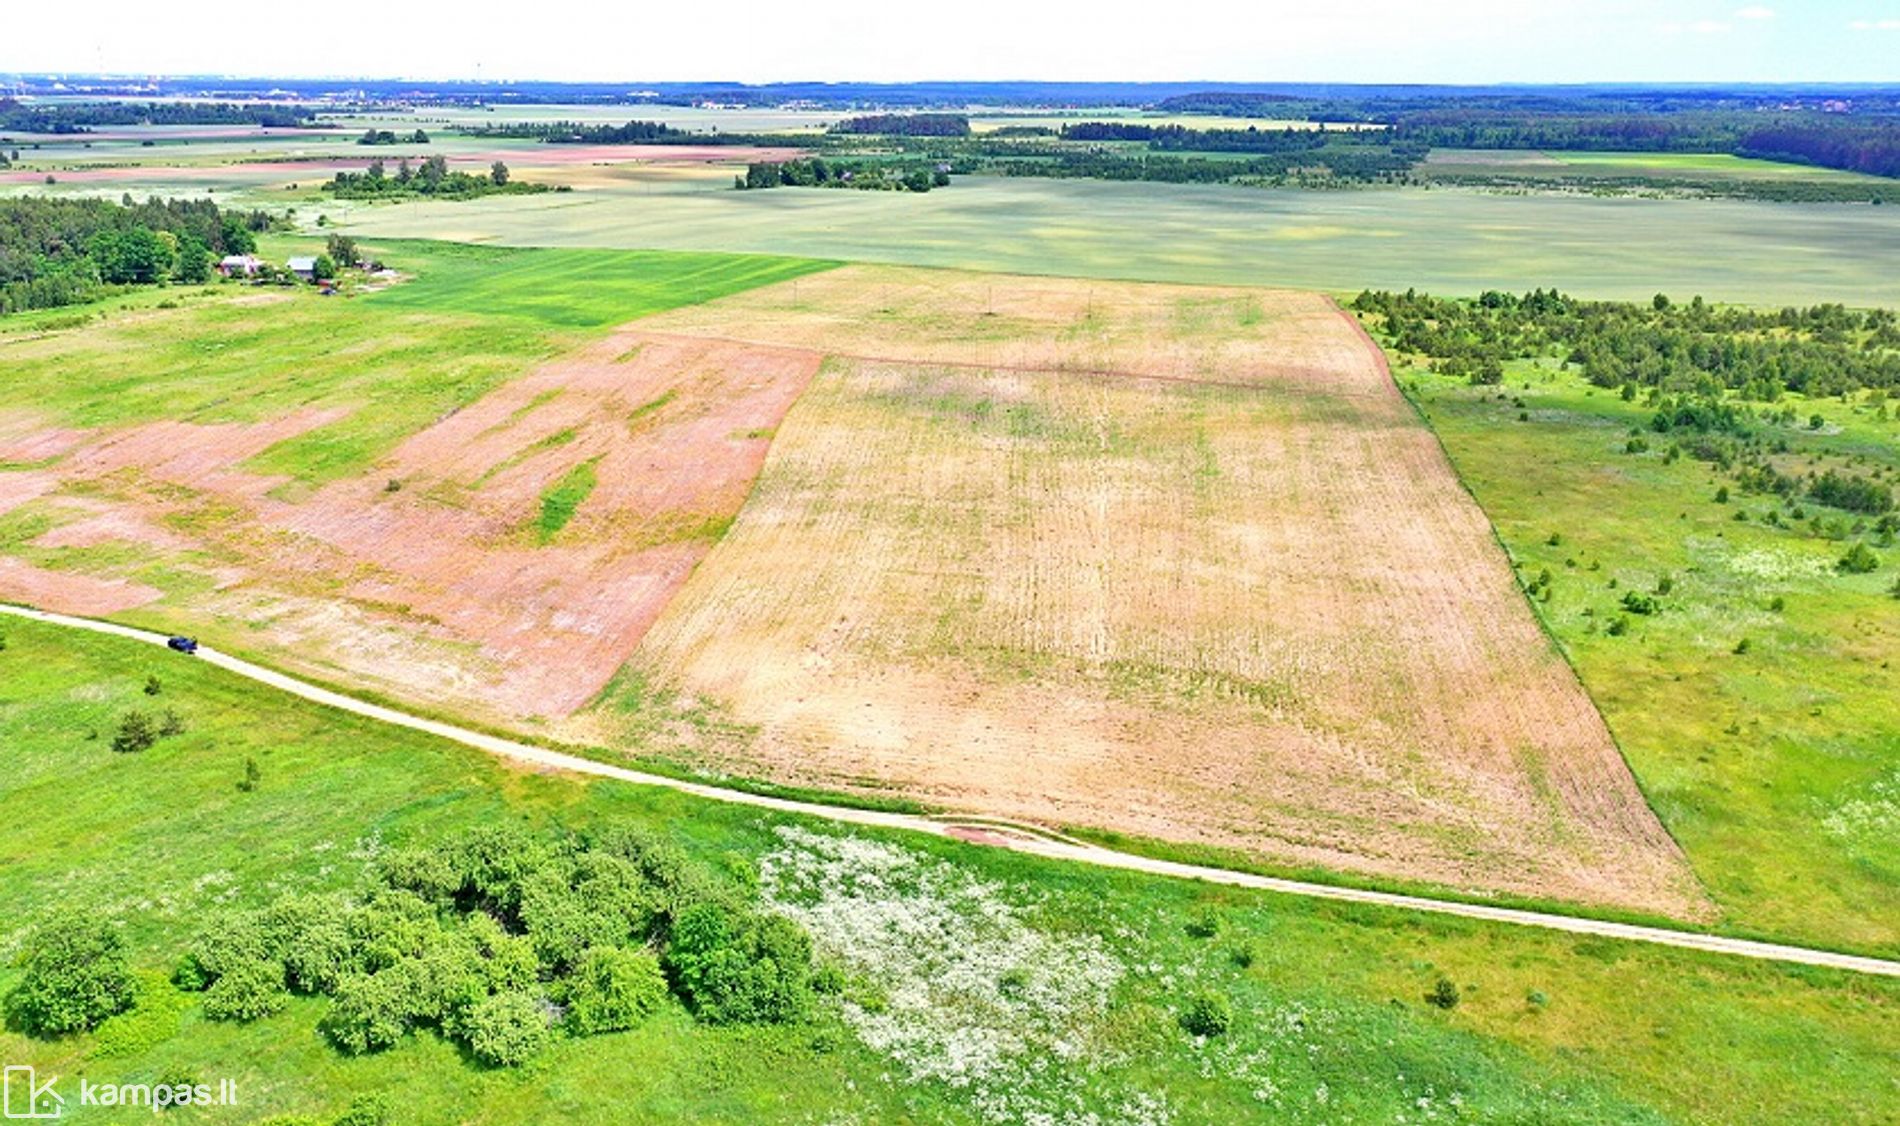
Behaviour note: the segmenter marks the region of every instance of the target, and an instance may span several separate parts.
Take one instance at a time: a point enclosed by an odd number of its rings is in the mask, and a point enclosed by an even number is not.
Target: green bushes
[[[709,901],[688,907],[676,920],[664,965],[677,991],[698,1016],[712,1023],[778,1023],[800,1019],[811,1000],[811,950],[808,936],[788,920],[738,911]]]
[[[8,1023],[33,1036],[50,1037],[88,1030],[133,1005],[135,984],[126,960],[120,936],[106,920],[88,915],[71,915],[40,928],[27,939],[18,961],[23,968],[22,979],[6,997],[5,1007]]]
[[[1448,978],[1441,976],[1435,983],[1432,989],[1425,994],[1425,1000],[1433,1006],[1447,1011],[1457,1007],[1460,1002],[1462,994],[1458,986]]]
[[[1837,570],[1844,574],[1862,574],[1869,573],[1877,569],[1880,563],[1879,557],[1863,542],[1856,542],[1836,563]]]
[[[582,1035],[632,1028],[664,1006],[668,997],[668,984],[657,959],[648,952],[606,948],[590,949],[565,983],[560,999],[566,1007],[566,1023],[571,1030]]]
[[[464,1034],[470,1049],[480,1060],[495,1066],[518,1066],[543,1050],[550,1040],[549,1022],[542,1000],[526,991],[510,991],[489,996],[474,1005],[464,1022]]]
[[[1180,1026],[1191,1035],[1204,1038],[1212,1038],[1225,1034],[1232,1026],[1232,1010],[1227,1000],[1218,994],[1202,993],[1190,999],[1178,1019]]]
[[[204,991],[204,1015],[213,1020],[252,1020],[281,1009],[290,990],[333,998],[318,1030],[339,1051],[356,1055],[391,1048],[416,1028],[431,1028],[463,1044],[475,1058],[493,1066],[517,1066],[546,1047],[558,1030],[581,1036],[632,1028],[679,996],[709,1023],[761,1023],[799,1020],[813,995],[810,940],[795,924],[731,903],[675,849],[637,834],[612,833],[593,842],[551,838],[506,826],[478,829],[439,845],[391,850],[378,859],[372,886],[356,897],[287,897],[265,910],[234,913],[213,921],[187,950],[173,978],[182,988]]]

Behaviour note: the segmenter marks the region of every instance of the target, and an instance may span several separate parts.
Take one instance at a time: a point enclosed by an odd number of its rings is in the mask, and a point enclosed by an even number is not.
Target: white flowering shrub
[[[1107,1114],[1088,1109],[1085,1089],[1101,1090],[1099,1069],[1110,1061],[1099,1044],[1105,1015],[1124,968],[1097,935],[1057,935],[1037,928],[1001,885],[979,879],[956,866],[881,842],[780,826],[781,846],[760,862],[763,907],[802,923],[818,951],[875,992],[877,1001],[843,1000],[844,1018],[866,1044],[894,1059],[911,1081],[936,1081],[969,1091],[972,1104],[985,1121],[1045,1123],[1167,1122],[1167,1106],[1151,1095],[1109,1099]]]

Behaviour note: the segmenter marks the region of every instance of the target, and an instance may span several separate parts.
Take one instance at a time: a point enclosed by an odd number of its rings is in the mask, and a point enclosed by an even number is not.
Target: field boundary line
[[[362,717],[428,734],[521,764],[676,791],[700,798],[844,824],[920,833],[967,843],[978,843],[1044,858],[1295,896],[1444,915],[1575,934],[1900,978],[1900,961],[1681,930],[1310,882],[1141,856],[1080,842],[997,834],[975,841],[956,832],[959,822],[922,815],[834,806],[749,792],[643,772],[480,732],[361,700],[205,646],[197,649],[197,660],[311,702]],[[122,638],[159,647],[166,646],[166,635],[126,625],[0,603],[0,614]]]
[[[1180,376],[1107,368],[1073,367],[917,358],[848,352],[774,343],[727,335],[639,330],[637,321],[626,326],[635,334],[658,340],[685,341],[710,341],[774,351],[785,351],[862,363],[921,368],[940,368],[959,371],[1065,376],[1098,379],[1138,381],[1250,391],[1270,391],[1281,394],[1300,393],[1279,383],[1241,381],[1192,376]],[[1373,393],[1329,390],[1326,397],[1355,398],[1383,397]]]

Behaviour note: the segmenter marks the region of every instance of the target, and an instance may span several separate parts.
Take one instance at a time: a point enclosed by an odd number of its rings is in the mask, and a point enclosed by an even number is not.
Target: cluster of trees
[[[1706,397],[1729,390],[1753,401],[1773,402],[1788,391],[1823,397],[1865,388],[1900,389],[1900,319],[1890,310],[1853,311],[1835,303],[1770,312],[1710,306],[1699,297],[1681,305],[1661,296],[1648,303],[1584,301],[1553,291],[1536,290],[1522,296],[1490,291],[1476,301],[1437,298],[1411,291],[1401,294],[1367,291],[1355,299],[1354,309],[1382,316],[1385,331],[1398,349],[1471,364],[1555,355],[1578,367],[1594,385],[1611,388],[1628,386]]]
[[[950,166],[942,163],[930,166],[857,161],[828,161],[821,157],[780,162],[753,162],[743,176],[735,176],[734,187],[741,190],[763,189],[784,186],[922,192],[951,183]]]
[[[1669,458],[1685,455],[1732,474],[1741,491],[1792,500],[1799,498],[1863,518],[1878,518],[1872,529],[1884,545],[1900,530],[1892,487],[1877,469],[1870,477],[1834,468],[1798,475],[1782,468],[1790,448],[1785,431],[1801,421],[1791,406],[1772,406],[1789,392],[1828,397],[1871,388],[1884,416],[1886,394],[1900,388],[1900,320],[1891,310],[1853,311],[1835,303],[1770,312],[1712,307],[1698,298],[1681,305],[1661,295],[1646,303],[1585,302],[1549,289],[1518,295],[1491,291],[1472,301],[1437,298],[1417,293],[1364,292],[1354,301],[1355,311],[1377,317],[1380,330],[1395,350],[1429,356],[1434,370],[1485,385],[1503,382],[1505,362],[1540,357],[1559,358],[1597,386],[1618,390],[1625,402],[1643,398],[1651,410],[1648,430],[1671,438]],[[1867,529],[1843,516],[1834,530],[1843,536]],[[1650,445],[1640,436],[1629,439],[1628,453],[1645,452]],[[1818,430],[1825,420],[1814,414],[1807,427]]]
[[[221,211],[211,200],[150,200],[137,204],[128,196],[118,204],[103,200],[24,197],[0,200],[0,314],[79,303],[101,296],[107,287],[171,282],[196,283],[209,280],[216,257],[255,250],[255,233],[270,228],[271,218],[261,211],[243,215]]]
[[[372,885],[357,895],[289,895],[262,909],[232,911],[215,918],[192,940],[172,975],[176,986],[202,994],[203,1013],[212,1021],[251,1021],[282,1010],[293,993],[332,998],[319,1030],[339,1050],[355,1055],[390,1048],[418,1027],[436,1028],[494,1067],[524,1064],[560,1034],[580,1036],[632,1028],[669,1005],[682,1003],[701,1021],[720,1024],[783,1023],[805,1018],[817,991],[838,987],[837,975],[814,972],[810,940],[794,922],[761,913],[667,842],[620,829],[586,840],[505,826],[472,830],[441,844],[394,850],[379,858]],[[135,1005],[135,981],[118,928],[94,915],[66,913],[28,937],[19,960],[24,972],[4,1002],[9,1022],[32,1036],[52,1037],[90,1029]]]
[[[24,103],[15,99],[0,97],[0,131],[64,134],[85,133],[96,127],[151,125],[255,125],[284,128],[308,126],[316,112],[309,106],[282,104],[206,102],[81,102],[46,105]]]
[[[967,137],[972,131],[967,115],[952,113],[865,114],[845,119],[832,126],[831,132],[846,135],[885,135],[923,137]]]
[[[420,166],[413,167],[407,159],[400,162],[394,174],[389,173],[382,160],[371,161],[364,173],[340,171],[322,189],[344,199],[371,199],[415,195],[451,199],[465,199],[498,193],[529,194],[551,190],[548,185],[514,182],[505,162],[495,161],[486,176],[449,170],[446,156],[437,155],[426,158]]]
[[[1403,178],[1417,157],[1393,147],[1343,143],[1229,159],[1183,155],[1135,154],[1079,148],[987,155],[976,164],[984,171],[1002,175],[1180,183],[1233,183],[1266,186],[1297,182],[1316,186],[1331,183],[1360,184]]]
[[[426,132],[419,128],[408,134],[400,135],[390,130],[378,130],[373,128],[367,130],[357,140],[356,144],[375,146],[407,143],[416,144],[429,144],[430,139]]]
[[[810,940],[793,922],[758,912],[665,841],[617,829],[592,839],[538,835],[513,826],[474,829],[441,844],[394,850],[379,858],[374,884],[357,896],[291,895],[266,908],[222,915],[191,943],[173,975],[176,985],[202,993],[204,1014],[212,1020],[249,1021],[281,1010],[293,993],[328,996],[333,1002],[318,1027],[335,1048],[354,1055],[391,1048],[416,1028],[434,1028],[492,1066],[516,1066],[529,1060],[560,1034],[579,1036],[629,1029],[676,1002],[709,1024],[780,1023],[804,1018],[823,979],[814,973]]]

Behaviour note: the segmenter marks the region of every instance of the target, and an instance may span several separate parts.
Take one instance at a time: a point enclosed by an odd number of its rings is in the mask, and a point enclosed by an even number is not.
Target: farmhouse
[[[241,276],[254,276],[262,266],[262,261],[252,255],[244,254],[236,255],[228,255],[221,259],[217,266],[218,272],[224,277]]]
[[[316,258],[312,256],[290,257],[286,262],[286,268],[304,281],[314,281],[315,274]]]

